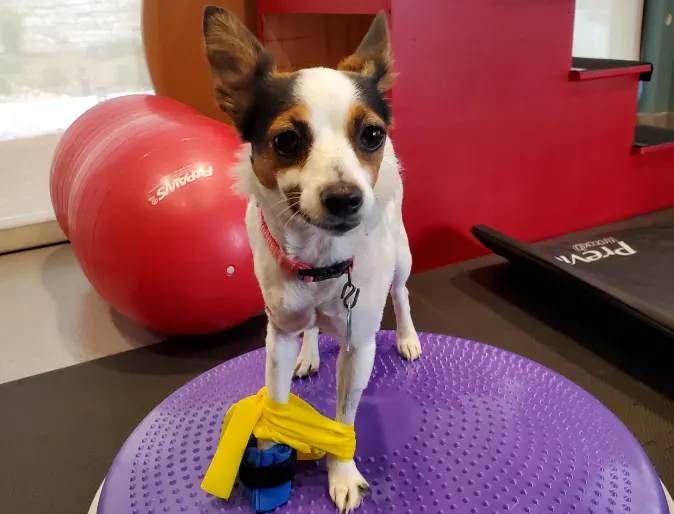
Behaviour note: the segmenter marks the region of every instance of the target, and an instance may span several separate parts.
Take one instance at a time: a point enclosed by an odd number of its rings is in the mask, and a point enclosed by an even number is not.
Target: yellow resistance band
[[[233,405],[226,414],[219,444],[208,470],[201,484],[203,490],[219,498],[229,499],[245,451],[252,433],[257,439],[272,441],[279,444],[284,444],[297,450],[299,460],[313,460],[320,459],[327,453],[342,461],[353,460],[356,444],[354,427],[342,424],[324,417],[307,403],[291,393],[288,405],[275,402],[268,397],[266,388],[262,388],[257,395],[246,398]]]

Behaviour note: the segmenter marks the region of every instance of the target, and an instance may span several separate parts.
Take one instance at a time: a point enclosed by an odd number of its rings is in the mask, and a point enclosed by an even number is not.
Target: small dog
[[[392,121],[386,94],[393,84],[388,26],[385,15],[378,14],[356,52],[342,61],[337,70],[322,68],[305,69],[292,73],[277,73],[272,56],[234,16],[219,7],[206,7],[203,26],[207,57],[215,84],[215,96],[222,110],[232,118],[245,143],[237,170],[240,192],[250,199],[246,215],[247,230],[254,257],[254,269],[262,291],[268,313],[266,384],[271,399],[287,404],[293,376],[313,374],[319,369],[318,330],[331,335],[340,342],[336,421],[353,425],[361,396],[368,383],[375,358],[375,340],[390,290],[397,321],[397,344],[400,355],[411,361],[421,356],[421,345],[411,318],[406,284],[411,268],[411,255],[401,212],[403,190],[400,169],[388,132]],[[367,484],[353,461],[343,462],[328,458],[329,493],[341,513],[358,508]],[[347,306],[353,306],[347,330]],[[299,335],[303,334],[303,345],[298,353]]]

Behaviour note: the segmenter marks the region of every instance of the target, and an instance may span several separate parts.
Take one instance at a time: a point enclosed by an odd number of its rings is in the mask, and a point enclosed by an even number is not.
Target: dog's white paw
[[[302,351],[298,356],[294,372],[294,376],[300,378],[307,377],[311,375],[315,375],[317,373],[320,366],[320,355],[317,353]]]
[[[341,462],[334,459],[328,459],[327,465],[329,484],[329,493],[339,512],[343,514],[348,514],[359,507],[366,492],[369,486],[365,479],[358,470],[354,461]]]
[[[409,361],[413,361],[419,358],[422,353],[421,343],[416,332],[413,332],[412,334],[405,336],[398,335],[397,340],[397,345],[398,351],[401,356]]]
[[[264,451],[269,449],[279,444],[273,441],[258,439],[257,444],[258,450]]]

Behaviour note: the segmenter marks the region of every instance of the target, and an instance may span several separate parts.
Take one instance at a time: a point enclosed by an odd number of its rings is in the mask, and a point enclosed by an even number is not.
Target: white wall
[[[590,57],[635,60],[639,60],[640,50],[641,28],[643,13],[643,6],[644,0],[576,0],[576,10],[574,31],[573,56],[578,57]]]

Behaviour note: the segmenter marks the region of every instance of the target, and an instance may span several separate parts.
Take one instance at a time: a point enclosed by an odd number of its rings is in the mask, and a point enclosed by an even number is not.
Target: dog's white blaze
[[[306,171],[294,174],[286,179],[298,180],[303,189],[302,206],[306,209],[317,214],[321,213],[321,206],[319,202],[320,190],[324,185],[341,180],[358,184],[364,195],[363,213],[367,214],[374,201],[372,174],[362,167],[348,137],[349,113],[352,107],[360,101],[357,86],[344,74],[338,71],[326,68],[313,68],[299,71],[294,92],[295,96],[309,111],[311,128],[314,138],[311,150],[305,166]]]

